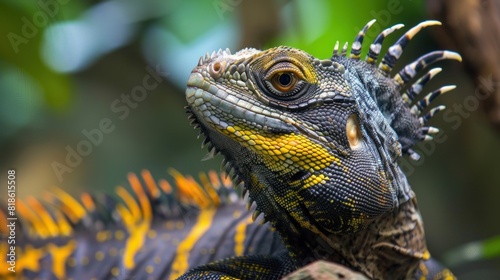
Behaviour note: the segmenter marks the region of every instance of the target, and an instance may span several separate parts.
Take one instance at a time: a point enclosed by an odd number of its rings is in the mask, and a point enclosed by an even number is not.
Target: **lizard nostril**
[[[226,63],[217,61],[217,62],[212,63],[209,68],[210,75],[215,79],[219,78],[225,67],[225,64]]]
[[[222,67],[220,62],[217,62],[213,64],[212,68],[214,72],[219,72],[221,68]]]

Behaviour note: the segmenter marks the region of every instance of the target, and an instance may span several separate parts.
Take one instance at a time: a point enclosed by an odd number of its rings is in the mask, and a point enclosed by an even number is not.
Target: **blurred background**
[[[148,1],[116,0],[101,1],[61,0],[21,1],[3,0],[0,4],[0,164],[0,180],[5,181],[8,169],[16,169],[18,181],[18,197],[39,196],[55,185],[75,195],[84,191],[112,191],[118,185],[126,185],[126,173],[149,169],[156,178],[168,177],[167,169],[171,166],[184,173],[192,174],[211,169],[219,170],[220,158],[205,162],[199,161],[207,151],[199,149],[201,142],[186,119],[184,89],[190,71],[205,52],[228,47],[234,52],[244,47],[266,48],[281,45],[300,48],[319,58],[330,58],[335,41],[351,42],[365,23],[374,18],[378,21],[367,34],[366,42],[371,42],[380,31],[396,23],[403,23],[409,28],[425,19],[440,19],[444,26],[427,28],[414,38],[396,67],[400,68],[428,51],[445,48],[461,52],[465,62],[441,62],[436,64],[445,70],[423,90],[429,92],[444,84],[457,84],[458,88],[437,100],[434,104],[445,104],[448,109],[434,118],[431,125],[442,128],[441,140],[416,147],[422,157],[418,162],[405,158],[403,162],[411,184],[417,195],[424,219],[429,247],[434,256],[450,264],[460,279],[500,279],[499,238],[495,238],[500,232],[500,112],[500,75],[498,63],[500,10],[494,1],[413,1],[409,0],[359,1],[212,0],[208,1],[152,0]],[[386,40],[384,50],[404,32],[400,31]],[[484,260],[462,262],[480,256]],[[480,240],[487,242],[468,244]]]

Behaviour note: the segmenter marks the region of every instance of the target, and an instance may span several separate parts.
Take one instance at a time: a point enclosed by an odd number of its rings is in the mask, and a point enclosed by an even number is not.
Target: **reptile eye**
[[[346,133],[349,144],[351,149],[354,150],[360,147],[361,145],[361,133],[357,116],[355,114],[351,114],[347,120],[346,125]]]
[[[285,92],[289,91],[293,89],[297,83],[297,77],[291,72],[279,72],[281,73],[277,73],[272,76],[271,81],[272,84],[278,91]]]
[[[265,91],[270,96],[282,100],[293,100],[298,98],[304,94],[307,91],[309,83],[307,82],[301,69],[291,62],[283,61],[274,65],[265,73],[263,81]]]

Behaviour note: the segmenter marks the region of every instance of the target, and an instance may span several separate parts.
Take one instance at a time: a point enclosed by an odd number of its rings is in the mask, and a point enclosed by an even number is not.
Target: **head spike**
[[[210,143],[210,141],[208,137],[207,137],[202,141],[201,146],[202,150],[205,146],[206,145],[209,143]]]
[[[405,24],[397,24],[384,30],[378,35],[374,41],[370,46],[369,51],[366,57],[366,61],[371,64],[375,64],[377,60],[381,50],[383,41],[388,35],[397,30],[405,26],[403,25]]]
[[[245,188],[242,188],[241,197],[244,201],[245,200],[247,196],[248,192],[249,191]]]
[[[432,141],[433,140],[433,136],[429,135],[424,135],[422,139],[422,141]]]
[[[333,52],[332,57],[334,56],[338,56],[339,55],[338,50],[339,52],[339,41],[337,40],[335,44]]]
[[[213,148],[200,160],[202,161],[206,161],[214,158],[218,153],[219,152],[215,149],[217,148]]]
[[[440,130],[438,128],[430,126],[425,126],[427,127],[422,127],[422,134],[426,135],[431,134],[436,134],[440,132]]]
[[[411,113],[417,116],[438,96],[444,93],[452,90],[456,88],[456,86],[454,85],[450,85],[448,86],[444,86],[432,92],[427,95],[421,100],[419,101],[414,105],[410,108]]]
[[[407,152],[409,156],[412,160],[417,161],[420,159],[420,155],[417,152],[410,148],[410,149],[407,150]]]
[[[353,42],[351,46],[351,49],[350,58],[357,59],[359,59],[361,53],[363,40],[366,32],[373,24],[377,20],[373,19],[372,20],[368,22],[358,34]]]
[[[419,79],[412,85],[407,90],[404,94],[403,92],[402,98],[409,106],[412,101],[413,101],[422,90],[425,85],[436,75],[443,70],[442,69],[442,68],[437,67],[430,70],[423,76]]]
[[[393,80],[395,81],[402,87],[412,80],[418,73],[420,71],[428,65],[440,60],[449,59],[456,60],[461,62],[461,57],[458,53],[450,51],[433,51],[422,56],[413,62],[404,67],[399,73],[394,76]]]
[[[396,43],[390,47],[387,53],[378,67],[389,77],[390,72],[403,52],[404,49],[410,40],[423,28],[428,26],[437,25],[442,25],[439,21],[430,20],[422,22],[409,30],[404,35],[400,37]]]
[[[430,118],[431,118],[437,113],[447,108],[443,105],[441,105],[432,109],[425,115],[419,118],[420,123],[423,125],[425,125]]]
[[[261,213],[259,210],[255,210],[252,215],[252,219],[254,223],[255,221]]]
[[[341,51],[340,56],[341,56],[345,57],[347,52],[348,44],[348,42],[346,42],[343,47]]]
[[[248,197],[247,204],[246,202],[246,207],[247,211],[251,211],[249,210],[253,207],[253,203],[254,201],[250,198],[252,197]]]

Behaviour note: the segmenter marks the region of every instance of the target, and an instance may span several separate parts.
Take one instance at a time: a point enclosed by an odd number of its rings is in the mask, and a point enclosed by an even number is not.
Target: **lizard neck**
[[[418,210],[415,196],[411,193],[411,199],[403,203],[393,211],[376,219],[365,228],[350,234],[339,234],[319,235],[315,232],[307,230],[299,237],[284,230],[278,230],[289,250],[290,255],[295,261],[297,268],[317,260],[326,260],[345,265],[361,272],[374,279],[387,279],[391,275],[404,275],[411,278],[418,266],[421,260],[425,260],[430,257],[426,247],[422,219]]]

